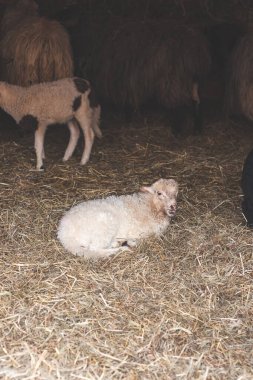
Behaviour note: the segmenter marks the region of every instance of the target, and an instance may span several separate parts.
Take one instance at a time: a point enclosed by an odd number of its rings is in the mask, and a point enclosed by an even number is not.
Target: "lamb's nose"
[[[170,205],[170,211],[171,211],[175,212],[176,210],[176,205]]]

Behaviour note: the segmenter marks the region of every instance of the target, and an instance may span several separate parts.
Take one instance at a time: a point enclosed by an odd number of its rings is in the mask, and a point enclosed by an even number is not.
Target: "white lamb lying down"
[[[63,217],[60,221],[58,229],[58,237],[65,249],[75,255],[91,258],[105,257],[136,245],[138,240],[142,239],[154,234],[158,236],[164,233],[170,222],[171,218],[175,215],[177,203],[178,185],[176,181],[172,179],[160,179],[149,187],[144,186],[140,188],[139,192],[130,195],[114,196],[110,196],[104,199],[96,199],[83,202],[71,208]]]

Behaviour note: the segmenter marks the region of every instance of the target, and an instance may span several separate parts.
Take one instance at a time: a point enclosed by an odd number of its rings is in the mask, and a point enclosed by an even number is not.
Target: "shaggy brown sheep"
[[[49,20],[38,15],[37,10],[37,4],[32,0],[20,0],[15,3],[11,3],[6,9],[2,19],[1,28],[0,53],[0,79],[9,83],[24,86],[28,86],[35,83],[46,82],[67,77],[73,77],[73,63],[72,50],[68,34],[64,27],[57,21]]]

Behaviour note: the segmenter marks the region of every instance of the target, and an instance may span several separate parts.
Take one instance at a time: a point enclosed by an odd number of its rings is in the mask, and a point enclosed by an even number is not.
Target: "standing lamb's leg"
[[[94,139],[95,135],[93,130],[91,126],[92,124],[92,118],[91,111],[89,108],[89,111],[85,110],[87,112],[80,112],[76,114],[76,118],[78,121],[83,132],[84,136],[84,149],[81,160],[80,164],[83,165],[87,163],[89,159]]]
[[[75,120],[68,122],[68,126],[70,133],[70,137],[69,142],[64,155],[63,160],[63,161],[67,161],[72,155],[74,151],[78,141],[80,135],[80,131],[78,126]]]
[[[93,144],[95,134],[94,133],[90,126],[87,123],[83,129],[85,141],[85,146],[81,160],[81,165],[83,165],[87,163],[89,159],[91,151]]]
[[[102,133],[99,126],[100,120],[101,109],[100,105],[97,106],[93,108],[92,109],[92,128],[95,133],[95,134],[98,138],[102,138]]]
[[[45,152],[44,147],[43,145],[42,156],[43,161],[46,157],[45,154]]]
[[[44,147],[44,140],[45,134],[47,127],[47,125],[39,123],[38,127],[35,133],[35,141],[34,145],[35,149],[37,162],[36,165],[36,169],[39,170],[43,170],[43,165]]]

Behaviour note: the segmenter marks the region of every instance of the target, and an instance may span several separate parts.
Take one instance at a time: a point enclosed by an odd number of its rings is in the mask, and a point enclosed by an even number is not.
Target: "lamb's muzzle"
[[[169,217],[171,217],[175,216],[176,212],[176,207],[177,209],[176,201],[175,204],[171,204],[167,209],[168,210],[166,210]]]

